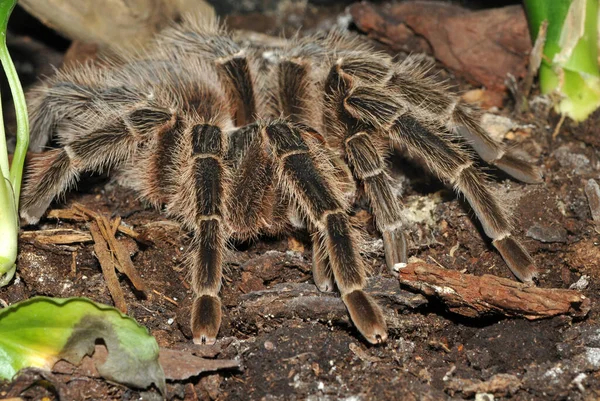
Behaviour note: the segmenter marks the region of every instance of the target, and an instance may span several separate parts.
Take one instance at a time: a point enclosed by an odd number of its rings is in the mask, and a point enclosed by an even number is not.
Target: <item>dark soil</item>
[[[310,270],[311,250],[302,234],[288,238],[268,238],[231,247],[226,258],[226,276],[222,293],[224,317],[219,337],[232,339],[217,358],[238,358],[244,370],[207,374],[182,382],[168,383],[169,399],[287,400],[292,399],[323,400],[439,400],[459,398],[490,399],[483,393],[495,393],[496,399],[600,400],[600,235],[594,226],[584,188],[588,179],[600,177],[600,112],[582,124],[565,123],[554,140],[551,136],[559,118],[552,113],[515,114],[510,98],[499,113],[536,128],[517,131],[517,139],[542,165],[546,179],[541,185],[525,185],[508,179],[491,169],[493,184],[514,209],[516,225],[515,232],[532,255],[541,272],[540,287],[568,288],[586,275],[590,282],[581,291],[592,300],[592,310],[583,322],[561,317],[534,322],[517,319],[470,320],[447,313],[443,305],[434,301],[422,302],[420,307],[388,310],[400,323],[383,346],[368,345],[347,321],[245,314],[241,306],[250,294],[284,283],[312,283]],[[182,265],[186,237],[178,226],[137,200],[136,194],[102,178],[94,178],[93,183],[67,195],[66,202],[56,203],[52,208],[68,208],[74,202],[112,216],[120,215],[126,224],[153,240],[149,246],[122,235],[133,255],[134,263],[149,289],[145,297],[135,292],[126,278],[120,277],[131,316],[150,330],[162,348],[190,344],[188,321],[192,294]],[[405,204],[411,208],[419,203],[431,209],[429,217],[413,223],[409,229],[412,256],[451,269],[514,278],[473,217],[471,210],[433,177],[421,174],[418,165],[410,165],[408,177],[403,179]],[[84,296],[105,304],[113,304],[91,244],[47,245],[21,240],[17,275],[10,286],[0,289],[0,299],[9,304],[37,295],[60,297]],[[8,394],[29,399],[56,398],[56,386],[61,387],[67,399],[139,399],[146,394],[96,378],[56,373],[43,379],[30,372],[13,382],[0,384],[0,396]],[[355,217],[369,235],[366,256],[375,273],[391,277],[384,266],[383,251],[369,214],[357,207]],[[312,6],[312,27],[331,25],[341,10]],[[45,219],[36,227],[23,227],[24,231],[52,228],[71,228],[87,232],[86,224]],[[495,387],[479,385],[495,377],[505,380]],[[241,26],[250,25],[246,15],[230,19]],[[468,85],[453,79],[460,90],[470,90]]]

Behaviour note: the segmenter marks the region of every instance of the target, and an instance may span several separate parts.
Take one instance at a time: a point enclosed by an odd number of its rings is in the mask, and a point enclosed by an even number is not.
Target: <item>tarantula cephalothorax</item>
[[[220,289],[223,251],[229,238],[247,239],[262,233],[277,233],[300,221],[313,235],[313,277],[320,290],[333,290],[335,282],[355,326],[371,344],[387,340],[386,324],[379,306],[363,291],[365,271],[358,247],[358,237],[347,214],[355,188],[355,178],[364,188],[383,239],[387,266],[394,272],[407,264],[402,205],[393,193],[385,159],[395,149],[422,160],[428,169],[465,196],[512,272],[522,281],[531,281],[537,272],[528,253],[511,234],[510,217],[487,184],[484,175],[476,168],[474,154],[523,182],[540,182],[540,170],[519,159],[495,141],[480,127],[476,112],[427,76],[423,65],[411,58],[399,64],[358,39],[337,31],[321,37],[294,38],[281,48],[269,49],[244,44],[213,22],[190,18],[182,24],[165,30],[148,49],[136,55],[122,55],[100,66],[84,65],[60,71],[35,92],[31,100],[32,132],[39,138],[54,135],[62,147],[47,151],[32,161],[23,193],[21,216],[31,224],[38,221],[54,198],[73,186],[81,172],[113,169],[145,199],[180,221],[193,237],[187,256],[195,296],[191,323],[195,342],[214,342],[221,320]]]

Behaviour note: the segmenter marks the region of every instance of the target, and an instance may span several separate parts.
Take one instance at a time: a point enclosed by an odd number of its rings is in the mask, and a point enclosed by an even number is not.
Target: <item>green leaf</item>
[[[144,389],[154,384],[165,395],[165,380],[163,371],[158,362],[159,348],[154,338],[150,336],[147,329],[112,307],[95,303],[84,298],[59,299],[44,297],[36,297],[0,310],[0,377],[9,380],[22,368],[33,367],[51,369],[56,362],[62,359],[77,365],[84,356],[93,354],[96,341],[101,339],[107,347],[108,355],[106,362],[96,368],[104,378],[130,386]]]
[[[600,106],[600,71],[598,67],[598,0],[524,0],[525,8],[532,38],[536,39],[541,26],[544,21],[548,22],[544,48],[544,55],[539,72],[540,87],[543,94],[556,94],[555,110],[577,121],[585,120],[589,115]]]
[[[0,32],[5,33],[7,28],[8,20],[14,8],[17,3],[17,0],[0,0]]]

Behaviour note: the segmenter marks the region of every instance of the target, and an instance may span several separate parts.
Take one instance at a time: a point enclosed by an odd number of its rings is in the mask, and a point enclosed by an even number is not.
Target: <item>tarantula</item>
[[[320,290],[331,291],[337,285],[354,325],[371,344],[387,339],[387,329],[380,306],[363,291],[366,273],[358,248],[358,233],[349,220],[348,211],[356,190],[355,181],[362,185],[383,238],[386,265],[394,272],[407,265],[402,204],[393,193],[386,160],[394,149],[421,160],[429,170],[466,197],[487,233],[513,273],[522,281],[532,281],[537,271],[525,248],[511,235],[510,217],[476,165],[476,154],[485,162],[499,168],[520,181],[535,183],[541,180],[540,171],[491,139],[479,123],[477,112],[427,74],[427,68],[413,57],[399,63],[387,55],[376,51],[360,39],[338,31],[324,35],[290,39],[282,48],[263,48],[244,44],[215,22],[190,17],[183,23],[163,31],[147,50],[106,60],[103,65],[83,65],[65,69],[43,84],[30,99],[32,130],[37,137],[55,136],[61,147],[46,151],[32,161],[23,191],[21,215],[29,223],[37,223],[53,199],[74,185],[84,171],[117,170],[121,180],[137,190],[140,196],[182,223],[192,238],[186,260],[195,294],[191,323],[195,343],[214,343],[221,321],[220,291],[224,248],[228,239],[247,239],[262,234],[278,234],[293,225],[303,225],[313,236],[313,279]]]

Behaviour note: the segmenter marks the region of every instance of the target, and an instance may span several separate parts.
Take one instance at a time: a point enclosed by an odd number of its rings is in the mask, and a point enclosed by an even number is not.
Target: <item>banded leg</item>
[[[327,251],[318,233],[314,233],[312,236],[312,269],[313,279],[318,289],[323,292],[329,292],[334,290],[334,276],[329,261]]]
[[[321,126],[323,122],[319,118],[322,107],[321,101],[317,95],[318,91],[311,79],[310,63],[305,55],[295,53],[282,56],[273,72],[276,77],[272,80],[277,83],[275,94],[274,114],[284,116],[286,120],[292,122],[303,130],[305,137],[310,137],[316,144],[323,156],[322,160],[330,161],[334,177],[345,197],[349,200],[354,198],[356,191],[355,183],[350,171],[340,156],[331,151],[325,138],[313,128]],[[313,235],[312,247],[313,251],[312,264],[313,280],[320,291],[332,291],[334,287],[333,282],[333,276],[326,251],[317,235]],[[294,52],[297,48],[292,47],[290,51]]]
[[[426,70],[411,59],[398,66],[396,71],[388,83],[388,87],[397,94],[401,102],[411,109],[417,109],[429,118],[447,121],[448,129],[456,130],[479,155],[486,162],[499,168],[518,180],[528,183],[539,183],[542,179],[541,170],[527,162],[520,159],[507,150],[505,146],[492,139],[479,123],[479,116],[474,109],[446,91],[443,85],[433,79],[426,76]]]
[[[218,295],[221,287],[223,255],[225,244],[225,194],[228,190],[230,173],[225,161],[226,138],[220,127],[209,124],[199,124],[191,127],[189,134],[178,142],[179,148],[172,165],[181,163],[181,168],[176,170],[184,177],[178,180],[179,188],[170,198],[167,204],[167,211],[171,214],[180,217],[188,227],[192,227],[193,237],[187,260],[191,273],[191,281],[195,296],[192,309],[191,324],[194,343],[209,344],[215,343],[221,321],[221,303]],[[192,214],[182,214],[190,209]],[[192,207],[183,207],[187,203]]]
[[[95,68],[90,65],[84,65],[72,70],[58,71],[55,76],[44,85],[33,89],[28,96],[28,107],[31,111],[30,116],[31,137],[29,151],[40,152],[52,136],[56,133],[60,134],[64,122],[69,123],[84,120],[91,110],[105,110],[108,106],[120,107],[138,103],[142,100],[140,94],[124,86],[114,87],[109,82],[109,74],[106,70]]]
[[[345,133],[343,147],[350,166],[356,178],[362,182],[374,213],[378,229],[382,233],[386,263],[392,274],[396,273],[407,264],[407,241],[404,234],[401,205],[394,195],[390,183],[390,179],[385,171],[384,156],[386,151],[383,146],[377,147],[373,141],[376,136],[376,127],[389,124],[399,112],[399,106],[394,100],[378,87],[353,87],[356,79],[345,70],[365,69],[374,70],[374,66],[367,64],[352,65],[347,59],[332,66],[326,82],[326,109],[333,110],[325,114],[326,124],[331,130]]]
[[[374,300],[362,290],[366,282],[364,266],[357,248],[356,234],[350,224],[341,192],[322,170],[328,168],[320,163],[311,156],[311,150],[299,130],[284,122],[273,122],[264,129],[277,163],[276,169],[279,182],[296,201],[311,224],[317,228],[324,247],[327,251],[332,272],[343,300],[356,327],[370,343],[380,343],[387,339],[387,329],[381,310]]]
[[[261,129],[258,124],[252,124],[234,131],[230,136],[227,160],[233,163],[233,176],[228,203],[229,217],[229,224],[233,236],[240,239],[253,238],[266,229],[270,229],[273,222],[273,216],[276,199],[274,184],[274,172],[271,158],[267,153],[260,133]]]
[[[478,172],[468,154],[458,146],[452,143],[450,134],[442,127],[420,121],[413,116],[406,114],[398,118],[391,129],[391,140],[395,146],[406,149],[411,156],[415,156],[423,159],[431,170],[442,179],[464,194],[480,221],[486,234],[492,239],[494,244],[515,276],[525,282],[531,282],[537,276],[537,271],[530,256],[521,244],[511,236],[511,226],[508,215],[495,195],[488,189],[484,177]]]
[[[46,152],[35,158],[27,168],[28,172],[22,194],[21,215],[29,224],[37,223],[54,198],[69,189],[77,180],[80,173],[88,170],[97,171],[117,167],[132,157],[140,141],[146,138],[148,129],[159,129],[172,123],[172,114],[153,109],[140,109],[133,112],[124,118],[117,119],[101,128],[82,135],[64,135],[64,138],[69,138],[64,147]]]
[[[359,180],[364,183],[365,191],[372,207],[378,229],[382,234],[386,263],[392,274],[398,273],[401,268],[406,267],[408,261],[407,252],[407,241],[404,233],[402,217],[402,207],[393,192],[390,183],[390,179],[386,172],[383,159],[371,140],[369,133],[365,132],[359,132],[346,139],[345,143],[346,153],[352,169]]]
[[[249,51],[244,47],[234,41],[222,26],[215,20],[187,18],[178,29],[166,29],[159,39],[166,48],[174,46],[179,48],[188,54],[197,54],[203,59],[212,61],[219,74],[219,79],[230,99],[230,116],[236,126],[241,127],[253,123],[260,114],[260,107],[262,102],[256,89],[260,85],[257,80],[256,68],[248,55]]]

